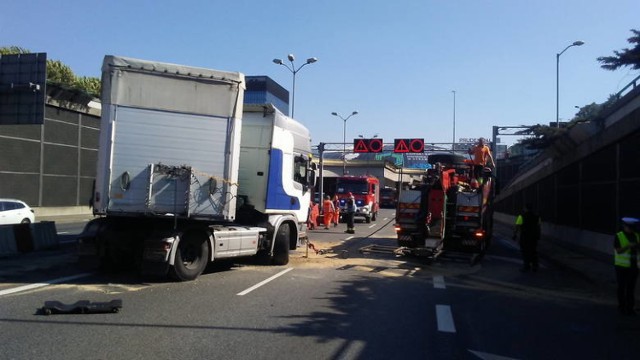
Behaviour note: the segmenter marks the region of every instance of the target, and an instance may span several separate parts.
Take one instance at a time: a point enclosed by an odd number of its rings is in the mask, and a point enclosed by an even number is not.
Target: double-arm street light
[[[452,151],[455,151],[455,144],[456,136],[455,138],[456,122],[456,91],[454,90],[452,90],[453,96],[453,132],[452,147]]]
[[[273,63],[284,66],[293,74],[292,95],[291,113],[291,117],[294,118],[295,100],[295,91],[296,75],[305,65],[314,63],[319,60],[316,57],[308,58],[305,63],[300,66],[296,69],[294,64],[295,58],[293,54],[289,54],[288,59],[291,64],[291,67],[285,63],[280,59],[273,59]]]
[[[343,128],[343,155],[342,153],[343,161],[343,175],[347,174],[346,173],[346,124],[348,119],[353,116],[358,114],[358,112],[357,111],[353,111],[350,115],[346,117],[346,118],[340,115],[336,112],[332,112],[331,114],[338,117],[343,120],[344,125]]]
[[[559,63],[560,57],[565,51],[571,47],[576,46],[581,46],[585,43],[582,41],[575,41],[562,50],[561,52],[556,54],[556,127],[559,128]]]

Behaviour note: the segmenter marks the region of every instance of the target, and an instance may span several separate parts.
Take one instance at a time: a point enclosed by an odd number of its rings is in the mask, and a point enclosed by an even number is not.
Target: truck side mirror
[[[316,173],[315,169],[312,168],[312,170],[308,171],[307,176],[308,176],[307,183],[307,187],[311,188],[315,188],[316,184]]]

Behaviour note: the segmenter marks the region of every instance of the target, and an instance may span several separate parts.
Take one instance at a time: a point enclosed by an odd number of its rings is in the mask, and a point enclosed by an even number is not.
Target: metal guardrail
[[[619,99],[623,96],[628,92],[633,91],[638,85],[639,87],[640,79],[640,75],[637,77],[628,84],[616,94],[616,97]],[[632,89],[628,91],[626,90],[630,88]]]

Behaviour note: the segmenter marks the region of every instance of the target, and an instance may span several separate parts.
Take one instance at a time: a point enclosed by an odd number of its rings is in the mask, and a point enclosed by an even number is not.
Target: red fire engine
[[[396,228],[399,246],[414,249],[418,252],[435,254],[443,250],[461,251],[482,254],[489,244],[492,234],[492,222],[494,190],[494,179],[490,175],[490,170],[477,179],[469,175],[471,166],[463,156],[451,154],[434,154],[429,156],[429,162],[434,166],[427,173],[422,182],[409,189],[401,190],[396,216]]]
[[[379,180],[373,176],[345,176],[336,178],[336,189],[335,194],[339,197],[341,211],[344,211],[349,192],[353,195],[355,199],[357,210],[354,217],[364,217],[365,221],[369,223],[376,220],[379,207]]]

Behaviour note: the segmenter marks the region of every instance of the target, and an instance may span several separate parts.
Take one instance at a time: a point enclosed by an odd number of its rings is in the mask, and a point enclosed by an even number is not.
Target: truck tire
[[[288,264],[289,260],[290,235],[290,225],[287,223],[283,223],[278,228],[274,246],[273,253],[272,263],[275,265],[284,265]]]
[[[171,275],[176,279],[180,281],[188,281],[196,279],[204,270],[208,264],[209,252],[209,247],[205,237],[196,235],[187,236],[182,238],[176,251],[174,264],[171,268]]]
[[[365,216],[365,222],[367,223],[371,223],[372,218],[370,217],[372,216]]]

